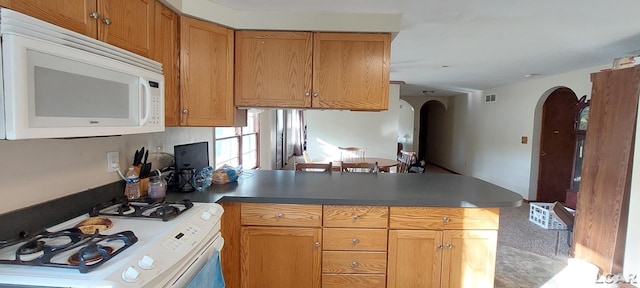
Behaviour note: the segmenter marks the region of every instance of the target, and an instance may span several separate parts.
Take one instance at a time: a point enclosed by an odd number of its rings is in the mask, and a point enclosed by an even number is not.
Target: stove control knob
[[[122,274],[122,279],[127,282],[136,282],[138,279],[139,273],[133,266],[129,266]]]
[[[214,206],[213,206],[209,208],[208,211],[210,213],[214,215],[220,214],[219,210]]]
[[[206,221],[210,220],[212,215],[208,212],[206,211],[201,214],[200,218]]]
[[[143,269],[148,270],[153,268],[155,260],[147,255],[144,255],[138,262],[138,266]]]

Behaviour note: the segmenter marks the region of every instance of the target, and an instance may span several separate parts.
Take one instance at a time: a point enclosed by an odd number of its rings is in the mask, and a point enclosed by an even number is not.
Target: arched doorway
[[[574,124],[578,100],[574,92],[570,88],[563,87],[555,90],[547,97],[542,107],[542,114],[541,123],[538,177],[536,197],[536,201],[547,202],[552,202],[556,201],[565,202],[566,192],[571,187],[571,182],[575,144]]]
[[[418,140],[418,157],[419,161],[423,160],[427,163],[432,163],[433,153],[438,151],[437,146],[440,142],[438,140],[443,133],[443,120],[446,108],[440,101],[434,100],[430,100],[423,104],[420,109],[420,122]]]

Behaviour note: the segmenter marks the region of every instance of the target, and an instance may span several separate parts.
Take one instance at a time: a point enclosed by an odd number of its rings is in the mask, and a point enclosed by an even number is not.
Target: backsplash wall
[[[213,128],[167,128],[164,133],[155,133],[105,137],[69,139],[0,140],[0,158],[3,164],[0,168],[0,214],[97,187],[114,182],[120,179],[116,172],[106,172],[106,151],[119,151],[121,172],[125,174],[127,166],[131,164],[135,150],[140,148],[151,149],[150,153],[155,152],[159,145],[165,152],[173,154],[173,145],[205,141],[209,141],[209,157],[212,162]],[[149,157],[150,162],[159,160],[151,153]],[[153,168],[159,166],[154,163]]]

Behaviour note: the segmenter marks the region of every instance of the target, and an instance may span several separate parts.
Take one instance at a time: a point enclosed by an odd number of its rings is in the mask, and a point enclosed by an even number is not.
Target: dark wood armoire
[[[640,83],[640,66],[616,70],[605,70],[591,75],[592,89],[589,117],[589,125],[586,135],[581,179],[577,202],[572,251],[576,258],[585,260],[598,266],[602,273],[622,273],[627,229],[632,165]]]

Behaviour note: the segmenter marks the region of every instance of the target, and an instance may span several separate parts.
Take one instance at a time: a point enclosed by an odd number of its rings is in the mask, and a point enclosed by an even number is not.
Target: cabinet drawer
[[[322,272],[338,274],[342,273],[361,274],[382,274],[386,273],[387,261],[386,252],[336,251],[324,251],[322,261]]]
[[[325,288],[384,288],[386,284],[386,278],[384,274],[380,275],[374,274],[369,275],[363,274],[322,274],[322,287]]]
[[[279,204],[261,203],[241,203],[241,225],[255,225],[278,226],[318,227],[322,224],[322,205]]]
[[[454,229],[458,230],[471,229],[480,229],[497,230],[499,222],[499,208],[447,208],[425,207],[390,207],[390,216],[389,225],[391,229]]]
[[[323,217],[324,227],[342,227],[365,228],[387,228],[388,224],[388,206],[358,206],[336,205],[323,205]]]
[[[387,247],[387,229],[360,229],[338,228],[323,228],[323,250],[337,250],[382,251],[386,251]]]

